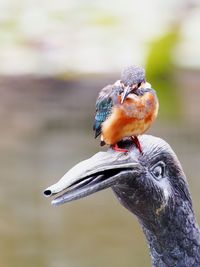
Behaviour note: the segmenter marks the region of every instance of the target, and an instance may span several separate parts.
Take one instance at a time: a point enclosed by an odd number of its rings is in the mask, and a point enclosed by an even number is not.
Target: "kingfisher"
[[[123,69],[120,80],[117,80],[113,85],[108,85],[101,90],[96,102],[96,111],[95,120],[93,128],[95,132],[95,138],[101,135],[101,141],[100,145],[104,145],[106,144],[112,146],[114,150],[121,152],[128,152],[127,150],[119,147],[118,143],[127,137],[131,137],[136,146],[142,154],[142,148],[138,138],[138,136],[146,132],[155,120],[158,114],[159,104],[155,91],[146,80],[144,68],[132,65]]]

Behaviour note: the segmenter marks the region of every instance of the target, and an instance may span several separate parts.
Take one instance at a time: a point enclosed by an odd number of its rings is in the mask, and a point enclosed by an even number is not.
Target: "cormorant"
[[[169,145],[163,139],[148,135],[139,136],[143,149],[143,154],[140,153],[131,140],[124,140],[120,145],[124,148],[129,149],[130,153],[121,153],[117,152],[111,148],[105,152],[99,152],[92,157],[79,163],[66,173],[61,180],[44,191],[44,195],[48,197],[65,190],[67,190],[52,201],[53,205],[57,206],[70,201],[81,198],[106,188],[111,187],[121,204],[125,207],[132,213],[136,215],[147,239],[152,259],[152,263],[154,267],[200,267],[200,230],[196,220],[192,205],[192,202],[186,178],[181,166],[175,154]]]

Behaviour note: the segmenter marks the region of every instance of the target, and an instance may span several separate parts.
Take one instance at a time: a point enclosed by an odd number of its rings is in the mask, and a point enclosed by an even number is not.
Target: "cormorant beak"
[[[131,152],[127,153],[121,153],[116,151],[110,148],[107,152],[100,152],[96,154],[90,158],[79,163],[69,170],[58,182],[44,190],[44,196],[49,197],[61,193],[61,194],[52,201],[52,205],[57,206],[73,200],[79,199],[94,193],[112,186],[118,183],[122,178],[126,177],[130,177],[128,174],[136,172],[137,173],[141,169],[141,165],[139,163],[135,154]]]

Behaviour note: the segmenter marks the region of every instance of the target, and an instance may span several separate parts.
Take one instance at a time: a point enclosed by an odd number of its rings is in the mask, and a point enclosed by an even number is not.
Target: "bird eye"
[[[151,170],[152,174],[156,180],[161,180],[163,178],[165,169],[165,164],[162,162],[160,162],[160,163],[153,167],[152,172]]]

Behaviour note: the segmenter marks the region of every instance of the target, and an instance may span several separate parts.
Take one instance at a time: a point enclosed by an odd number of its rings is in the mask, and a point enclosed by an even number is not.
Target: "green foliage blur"
[[[175,78],[175,70],[176,70],[174,62],[174,51],[180,39],[179,28],[174,27],[151,43],[148,56],[147,57],[146,67],[147,79],[151,82],[157,93],[160,101],[160,109],[159,113],[162,118],[169,120],[173,120],[180,119],[181,115],[181,104],[180,97]]]

